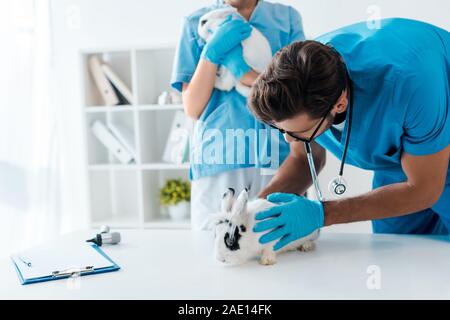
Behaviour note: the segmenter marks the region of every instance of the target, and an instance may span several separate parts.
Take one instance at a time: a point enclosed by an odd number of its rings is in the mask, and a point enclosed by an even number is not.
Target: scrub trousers
[[[269,183],[273,176],[274,172],[265,169],[253,168],[243,168],[225,172],[212,176],[205,177],[192,181],[191,186],[191,226],[193,230],[206,230],[208,217],[213,214],[220,212],[221,201],[224,193],[230,188],[234,189],[236,193],[236,197],[245,188],[249,188],[249,199],[255,199],[261,190]]]

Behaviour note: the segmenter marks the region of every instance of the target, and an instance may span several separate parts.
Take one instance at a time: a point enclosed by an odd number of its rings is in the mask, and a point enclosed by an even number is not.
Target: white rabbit
[[[315,245],[314,241],[319,237],[320,231],[319,229],[308,236],[292,242],[277,252],[273,251],[273,246],[279,240],[263,245],[259,243],[259,237],[263,234],[253,232],[253,228],[255,224],[255,215],[260,212],[277,205],[263,199],[259,199],[248,202],[248,193],[247,189],[243,190],[235,201],[234,189],[229,189],[223,196],[221,207],[221,212],[214,215],[208,220],[207,224],[213,228],[215,240],[214,250],[215,258],[221,262],[232,265],[237,265],[241,264],[260,256],[259,264],[266,265],[272,265],[276,263],[276,257],[278,253],[295,250],[304,251],[310,251],[314,249]]]
[[[269,42],[260,31],[253,27],[250,36],[242,42],[244,59],[249,66],[258,73],[262,73],[267,66],[271,62],[272,56],[272,51]],[[200,18],[198,28],[198,33],[201,38],[207,42],[214,32],[226,19],[230,14],[239,19],[243,19],[239,14],[235,8],[225,8],[223,9],[218,9],[207,13]],[[238,92],[243,96],[248,97],[251,88],[246,86],[236,79],[234,77],[231,72],[224,67],[220,66],[217,73],[215,87],[216,88],[223,91],[230,91],[235,87]]]

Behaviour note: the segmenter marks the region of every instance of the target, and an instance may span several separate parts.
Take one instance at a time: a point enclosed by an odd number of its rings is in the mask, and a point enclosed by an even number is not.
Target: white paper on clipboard
[[[81,243],[68,246],[63,244],[53,244],[50,246],[44,246],[31,249],[16,254],[11,257],[14,262],[25,279],[39,278],[52,275],[52,272],[66,270],[72,268],[83,268],[91,266],[96,269],[110,267],[114,266],[114,264],[88,243],[81,242]],[[25,263],[32,263],[30,267]]]

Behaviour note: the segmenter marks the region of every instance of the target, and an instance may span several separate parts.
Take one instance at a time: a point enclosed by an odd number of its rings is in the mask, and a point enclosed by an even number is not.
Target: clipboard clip
[[[92,272],[94,271],[94,267],[92,266],[87,266],[83,268],[69,268],[64,270],[58,271],[53,271],[52,273],[52,277],[56,278],[57,277],[74,277],[82,275],[80,274]]]

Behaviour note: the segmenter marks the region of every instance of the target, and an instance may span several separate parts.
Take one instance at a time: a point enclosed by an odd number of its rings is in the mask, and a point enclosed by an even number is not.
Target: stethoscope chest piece
[[[344,194],[347,190],[347,184],[343,177],[339,176],[330,181],[328,186],[329,192],[333,194],[334,195],[340,196]]]

